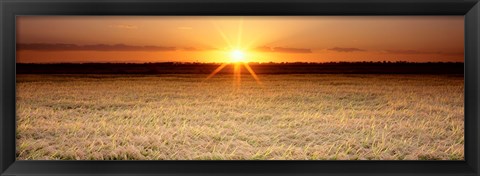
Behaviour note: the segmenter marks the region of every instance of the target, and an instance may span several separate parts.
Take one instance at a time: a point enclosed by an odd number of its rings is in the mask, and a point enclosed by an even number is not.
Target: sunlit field
[[[241,77],[241,83],[235,82],[232,74],[219,74],[205,81],[208,74],[135,75],[17,75],[17,158],[21,160],[464,160],[464,86],[463,75],[415,75],[303,74],[258,75],[262,84],[258,84],[248,73]]]

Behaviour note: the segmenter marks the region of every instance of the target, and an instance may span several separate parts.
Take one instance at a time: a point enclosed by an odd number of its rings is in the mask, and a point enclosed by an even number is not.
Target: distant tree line
[[[263,63],[252,62],[248,63],[253,70],[258,74],[352,74],[463,74],[464,70],[464,63],[460,62],[425,62],[387,61],[374,62],[372,61],[363,61],[361,62],[324,62],[320,63],[306,62],[281,62],[275,63],[271,62]],[[45,64],[17,63],[16,70],[18,74],[209,74],[222,63],[181,62],[152,62],[150,63],[57,63]],[[232,63],[224,69],[218,74],[231,74],[233,69]],[[243,73],[248,73],[244,70]]]

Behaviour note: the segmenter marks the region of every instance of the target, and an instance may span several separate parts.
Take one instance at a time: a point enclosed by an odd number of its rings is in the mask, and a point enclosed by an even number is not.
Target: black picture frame
[[[480,71],[480,4],[478,0],[274,0],[122,0],[0,0],[0,31],[1,35],[0,52],[0,100],[0,170],[1,176],[25,175],[337,175],[393,175],[397,176],[410,175],[414,176],[427,175],[446,175],[479,176],[480,170],[479,109],[480,91],[479,87]],[[15,83],[15,51],[15,17],[20,15],[249,15],[261,16],[270,15],[290,16],[315,15],[465,15],[465,161],[459,161],[15,161]]]

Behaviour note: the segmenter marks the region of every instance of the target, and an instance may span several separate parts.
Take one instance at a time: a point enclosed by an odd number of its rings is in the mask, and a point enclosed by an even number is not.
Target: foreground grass
[[[21,160],[180,160],[374,160],[464,160],[463,76],[399,75],[260,75],[264,86],[257,85],[254,80],[245,75],[239,88],[234,86],[231,75],[219,75],[203,83],[205,75],[122,76],[79,75],[17,75],[17,158]]]

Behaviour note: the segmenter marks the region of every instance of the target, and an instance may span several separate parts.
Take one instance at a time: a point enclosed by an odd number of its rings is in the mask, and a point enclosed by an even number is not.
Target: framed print
[[[464,18],[460,16],[265,16],[167,16],[17,16],[16,54],[17,160],[464,160]]]
[[[25,1],[2,1],[1,94],[1,174],[7,175],[259,175],[479,175],[478,121],[479,9],[478,1],[429,0],[421,1],[396,0],[386,1],[349,1],[206,1]]]

